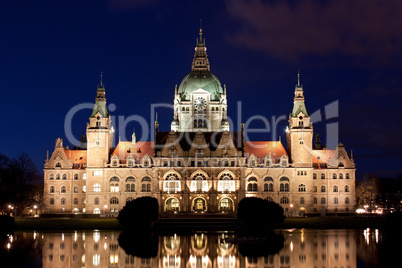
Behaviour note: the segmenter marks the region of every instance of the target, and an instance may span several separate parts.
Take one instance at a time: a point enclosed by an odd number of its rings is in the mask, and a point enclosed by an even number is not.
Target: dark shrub
[[[15,221],[14,217],[9,216],[5,215],[0,215],[0,232],[5,233],[9,233],[14,231],[15,227]]]
[[[117,219],[124,229],[129,230],[133,230],[133,232],[135,228],[142,228],[139,231],[151,230],[154,222],[158,220],[159,216],[159,207],[157,199],[152,197],[141,197],[128,202],[126,204],[120,212]]]
[[[251,197],[242,199],[239,203],[237,217],[241,228],[243,232],[250,233],[260,233],[278,226],[285,219],[283,209],[279,204],[269,201],[254,197]]]

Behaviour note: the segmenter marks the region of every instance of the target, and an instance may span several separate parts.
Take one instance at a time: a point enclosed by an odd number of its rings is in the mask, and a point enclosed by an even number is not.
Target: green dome
[[[190,101],[190,95],[195,91],[200,88],[210,93],[211,95],[211,100],[215,101],[220,99],[220,94],[223,94],[224,92],[220,82],[218,78],[209,71],[192,71],[183,79],[179,87],[178,92],[181,96],[181,100],[185,100]]]

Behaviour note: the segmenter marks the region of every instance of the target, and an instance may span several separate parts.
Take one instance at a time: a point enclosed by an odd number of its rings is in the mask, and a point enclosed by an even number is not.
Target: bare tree
[[[376,201],[378,197],[378,180],[376,177],[370,176],[366,176],[363,181],[359,182],[357,182],[356,189],[356,201],[357,205],[361,207],[361,206],[368,205],[371,213],[373,206]]]

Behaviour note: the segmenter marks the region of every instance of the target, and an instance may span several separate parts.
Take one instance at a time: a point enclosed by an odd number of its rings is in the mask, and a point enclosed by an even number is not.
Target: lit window
[[[86,186],[83,186],[82,191],[84,193],[86,193]]]
[[[99,184],[95,184],[93,187],[93,191],[96,192],[101,192],[101,185]]]

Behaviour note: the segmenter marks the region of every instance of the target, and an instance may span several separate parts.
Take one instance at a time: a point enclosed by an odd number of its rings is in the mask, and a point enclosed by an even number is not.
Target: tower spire
[[[200,32],[199,30],[200,39],[199,39],[201,43],[202,39],[202,19],[200,19]]]
[[[102,82],[103,78],[103,72],[101,69],[100,80],[100,87],[103,87],[103,80]]]
[[[300,87],[300,72],[298,68],[298,75],[297,73],[298,80],[297,87]]]

